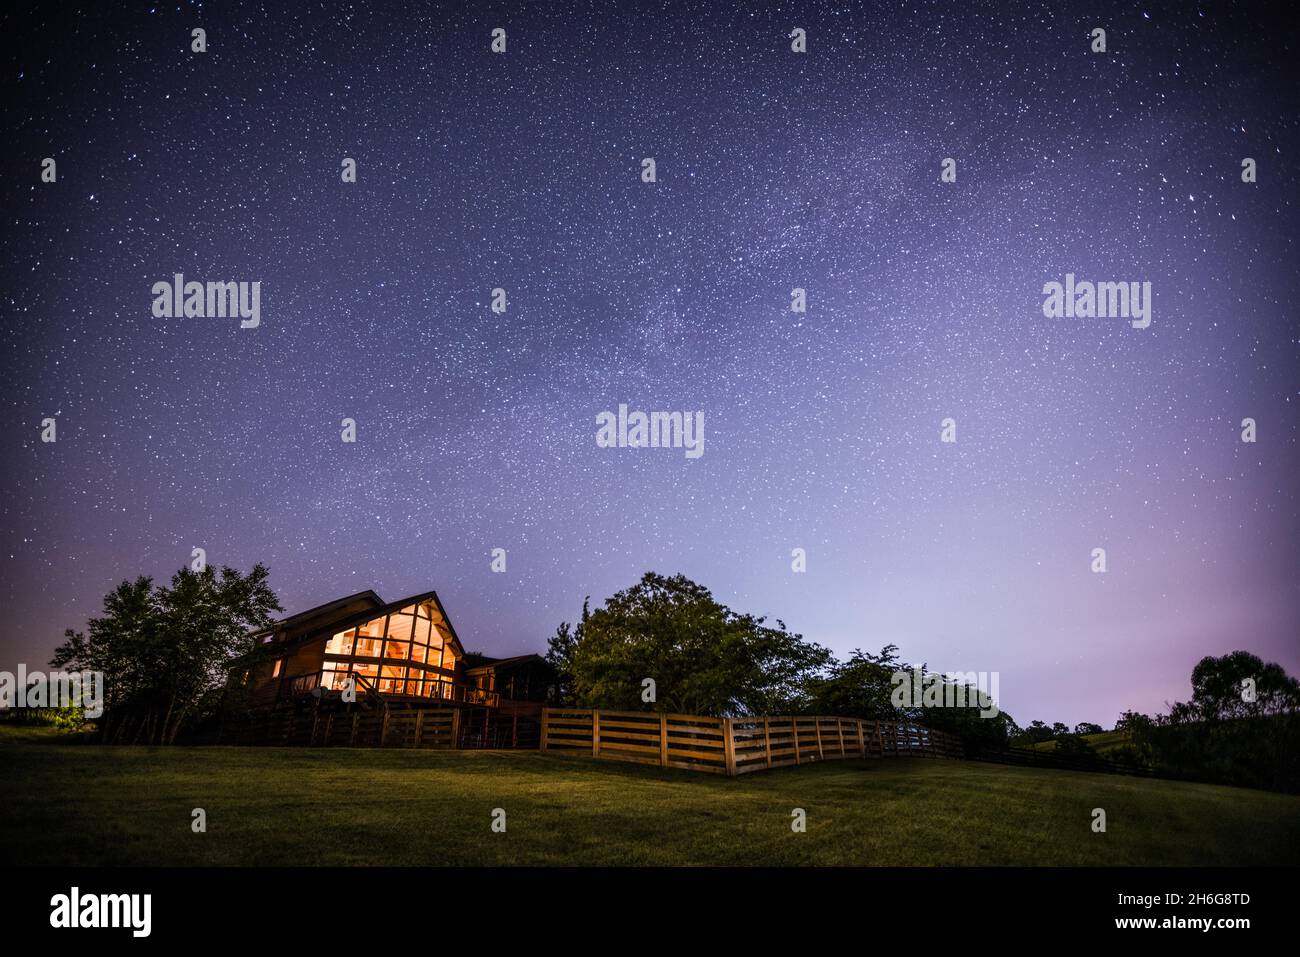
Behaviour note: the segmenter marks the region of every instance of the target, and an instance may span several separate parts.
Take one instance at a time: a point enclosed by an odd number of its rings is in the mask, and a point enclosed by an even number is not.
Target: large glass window
[[[365,623],[358,628],[354,653],[359,656],[372,657],[378,657],[381,650],[385,626],[387,622],[387,617],[381,617]]]
[[[348,655],[353,654],[353,649],[358,630],[355,628],[336,634],[330,638],[325,647],[325,653],[332,654]]]
[[[406,668],[403,666],[386,664],[381,666],[380,674],[376,683],[380,692],[388,694],[405,694],[405,680]]]
[[[427,616],[415,618],[412,651],[412,660],[419,663],[424,664],[428,662],[429,654],[429,645],[432,628],[431,620]],[[436,664],[436,651],[434,662]]]
[[[455,668],[455,653],[449,646],[449,640],[443,626],[435,621],[431,642],[430,664],[435,663],[431,648],[436,647],[438,651],[436,664],[441,668],[450,669]]]
[[[386,659],[409,659],[411,655],[411,644],[414,631],[415,618],[413,612],[409,614],[404,610],[390,616],[386,640],[382,656]]]
[[[337,691],[346,686],[348,672],[353,671],[367,678],[381,693],[429,697],[447,697],[452,693],[451,679],[427,668],[455,669],[455,652],[449,646],[449,630],[432,602],[422,602],[373,619],[356,627],[333,635],[325,645],[326,659],[321,681],[324,687]],[[336,657],[351,657],[352,661],[338,661]]]
[[[347,685],[348,665],[344,663],[326,662],[322,675],[321,686],[327,690],[342,691]]]
[[[378,670],[377,666],[373,664],[361,663],[356,663],[352,665],[352,670],[356,673],[368,679],[373,684],[377,678]]]

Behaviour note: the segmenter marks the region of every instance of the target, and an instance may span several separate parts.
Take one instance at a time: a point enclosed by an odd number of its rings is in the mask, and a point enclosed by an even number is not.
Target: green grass
[[[682,865],[1075,865],[1294,864],[1299,856],[1300,797],[1198,784],[958,761],[899,758],[845,761],[756,773],[738,779],[527,752],[447,752],[396,750],[106,747],[83,744],[47,731],[0,727],[0,841],[15,864],[320,865]],[[496,806],[507,811],[507,833],[492,834],[489,821]],[[807,834],[791,832],[791,808],[807,809]],[[207,810],[207,833],[191,832],[191,809]],[[1091,832],[1091,811],[1106,809],[1108,833]]]

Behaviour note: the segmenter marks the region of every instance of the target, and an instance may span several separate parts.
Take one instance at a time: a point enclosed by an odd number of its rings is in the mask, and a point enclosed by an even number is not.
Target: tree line
[[[737,613],[718,602],[706,588],[680,575],[669,577],[647,572],[637,584],[614,595],[593,612],[586,602],[577,624],[562,623],[551,638],[547,658],[560,676],[563,702],[571,706],[617,710],[650,710],[713,715],[814,714],[911,721],[960,735],[970,754],[1053,741],[1058,752],[1079,756],[1095,754],[1088,737],[1105,731],[1099,723],[1081,722],[1074,727],[1035,720],[1022,727],[1004,710],[990,718],[975,707],[900,707],[895,693],[901,680],[947,683],[947,678],[906,662],[892,643],[876,653],[856,649],[845,659],[789,630],[783,622]],[[1274,789],[1300,790],[1300,685],[1279,666],[1242,650],[1200,660],[1191,675],[1193,698],[1153,717],[1126,711],[1114,728],[1128,739],[1105,754],[1106,760],[1143,767],[1171,776]]]
[[[647,573],[635,584],[611,596],[594,611],[586,601],[578,622],[562,622],[549,640],[546,658],[558,676],[560,703],[574,707],[660,711],[717,716],[813,714],[914,722],[959,735],[971,752],[1054,741],[1057,751],[1089,755],[1089,736],[1103,732],[1102,726],[1084,721],[1073,728],[1036,720],[1021,728],[1004,710],[990,717],[978,707],[921,707],[911,694],[898,695],[901,681],[952,684],[949,678],[905,661],[892,643],[875,653],[858,649],[842,659],[775,620],[733,611],[688,577]],[[180,569],[165,586],[143,576],[120,584],[105,597],[101,614],[90,619],[84,632],[68,630],[51,663],[54,667],[101,672],[104,676],[104,714],[97,724],[98,738],[109,743],[171,744],[191,726],[225,708],[241,708],[239,688],[228,681],[231,667],[256,658],[255,633],[270,626],[281,607],[259,563],[247,575],[231,568]],[[1298,788],[1300,685],[1279,666],[1239,651],[1198,662],[1192,674],[1192,698],[1154,716],[1126,711],[1116,726],[1126,739],[1105,757],[1181,776],[1254,786]]]

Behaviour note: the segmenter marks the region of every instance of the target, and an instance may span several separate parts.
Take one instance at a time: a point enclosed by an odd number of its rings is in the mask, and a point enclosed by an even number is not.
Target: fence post
[[[599,744],[599,709],[592,709],[592,754],[593,758],[599,758],[600,753]]]
[[[839,742],[840,757],[843,758],[847,756],[845,750],[844,744],[843,725],[844,719],[837,717],[837,731]]]
[[[763,719],[764,725],[764,738],[766,761],[767,767],[771,769],[773,762],[771,748],[769,722],[769,718],[765,715]]]
[[[723,717],[722,722],[722,727],[724,743],[724,750],[727,776],[736,776],[735,750],[732,721],[731,717]]]
[[[356,739],[358,731],[358,727],[360,712],[355,712],[353,715],[353,719],[349,746],[355,746]]]
[[[814,716],[814,726],[816,734],[818,760],[824,759],[821,731],[821,716]]]
[[[801,760],[799,742],[799,736],[796,716],[791,718],[792,737],[794,745],[796,766],[801,765]]]
[[[417,714],[414,732],[414,738],[413,745],[416,749],[420,747],[422,738],[422,728],[425,711],[422,708]]]
[[[322,742],[322,746],[328,746],[332,739],[332,726],[334,718],[334,714],[330,712],[327,716],[326,725]]]
[[[452,709],[451,724],[451,750],[461,749],[460,732],[460,724],[461,710],[457,708]]]
[[[856,719],[858,742],[860,757],[866,758],[865,743],[863,729],[863,723],[862,719]]]
[[[550,708],[542,708],[542,717],[540,733],[539,748],[540,752],[547,752],[547,741],[549,717]]]
[[[660,739],[660,761],[661,767],[668,767],[668,725],[666,712],[660,712],[660,727],[659,731]]]

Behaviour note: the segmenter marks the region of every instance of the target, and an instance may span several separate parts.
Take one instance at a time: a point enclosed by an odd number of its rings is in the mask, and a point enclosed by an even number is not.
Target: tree
[[[1087,735],[1103,733],[1104,729],[1100,725],[1089,722],[1081,722],[1075,725],[1074,734],[1079,735]]]
[[[891,697],[895,688],[894,675],[904,672],[911,683],[911,666],[899,660],[897,646],[889,643],[876,655],[856,649],[846,661],[832,663],[825,674],[812,676],[807,683],[807,699],[805,706],[808,713],[887,720],[896,720],[907,717],[894,707]]]
[[[568,622],[561,622],[553,636],[549,639],[546,660],[557,674],[557,704],[574,706],[574,695],[572,665],[575,649],[582,639],[584,625],[589,615],[589,596],[584,602],[581,620],[576,627],[571,627]]]
[[[1061,725],[1048,726],[1042,720],[1032,720],[1029,725],[1021,730],[1012,743],[1017,746],[1026,746],[1051,741],[1057,736],[1057,727],[1065,727]]]
[[[1155,768],[1161,773],[1198,780],[1287,791],[1300,790],[1300,712],[1296,682],[1277,664],[1267,664],[1249,652],[1237,651],[1220,657],[1205,657],[1194,667],[1191,678],[1192,700],[1168,705],[1168,713],[1151,716],[1125,711],[1115,729],[1129,731],[1130,741],[1120,759]]]
[[[1088,741],[1080,733],[1067,733],[1055,738],[1055,749],[1057,753],[1078,756],[1095,756],[1095,752]]]
[[[806,713],[920,723],[934,730],[950,732],[961,738],[970,753],[1004,748],[1013,730],[1019,731],[1011,717],[1000,710],[995,714],[987,714],[988,709],[976,704],[973,690],[943,675],[929,671],[925,664],[915,667],[899,658],[897,645],[888,644],[876,655],[856,649],[846,661],[833,662],[824,674],[815,675],[807,681]],[[924,706],[930,694],[945,704],[941,707]],[[896,708],[894,701],[899,690],[905,706]],[[911,705],[919,697],[923,706]],[[954,706],[957,701],[969,702],[964,706]],[[913,687],[919,676],[921,685]]]
[[[1115,724],[1114,731],[1133,731],[1150,726],[1153,722],[1150,717],[1144,714],[1130,710],[1125,710]]]
[[[228,663],[255,650],[251,633],[271,624],[271,612],[283,610],[267,583],[268,570],[259,563],[246,576],[231,568],[196,572],[185,566],[173,576],[169,586],[154,586],[152,579],[144,576],[120,584],[104,598],[104,615],[90,619],[85,633],[68,630],[51,663],[53,667],[102,672],[105,692],[104,715],[99,723],[102,740],[170,744],[199,705],[214,695],[225,682]]]
[[[585,614],[579,628],[571,631],[563,624],[552,639],[547,658],[569,680],[573,701],[583,707],[629,710],[651,710],[710,715],[775,714],[798,710],[807,679],[830,662],[829,652],[791,632],[779,620],[771,627],[764,618],[734,612],[714,599],[709,590],[681,575],[667,577],[648,571],[637,584],[610,597],[601,609]],[[654,701],[645,700],[646,678],[654,682]]]
[[[1294,712],[1300,704],[1300,685],[1276,663],[1265,663],[1254,654],[1239,650],[1220,657],[1205,656],[1194,667],[1191,678],[1193,692],[1191,704],[1200,718],[1206,720],[1221,720]],[[1246,693],[1253,684],[1253,694]]]

